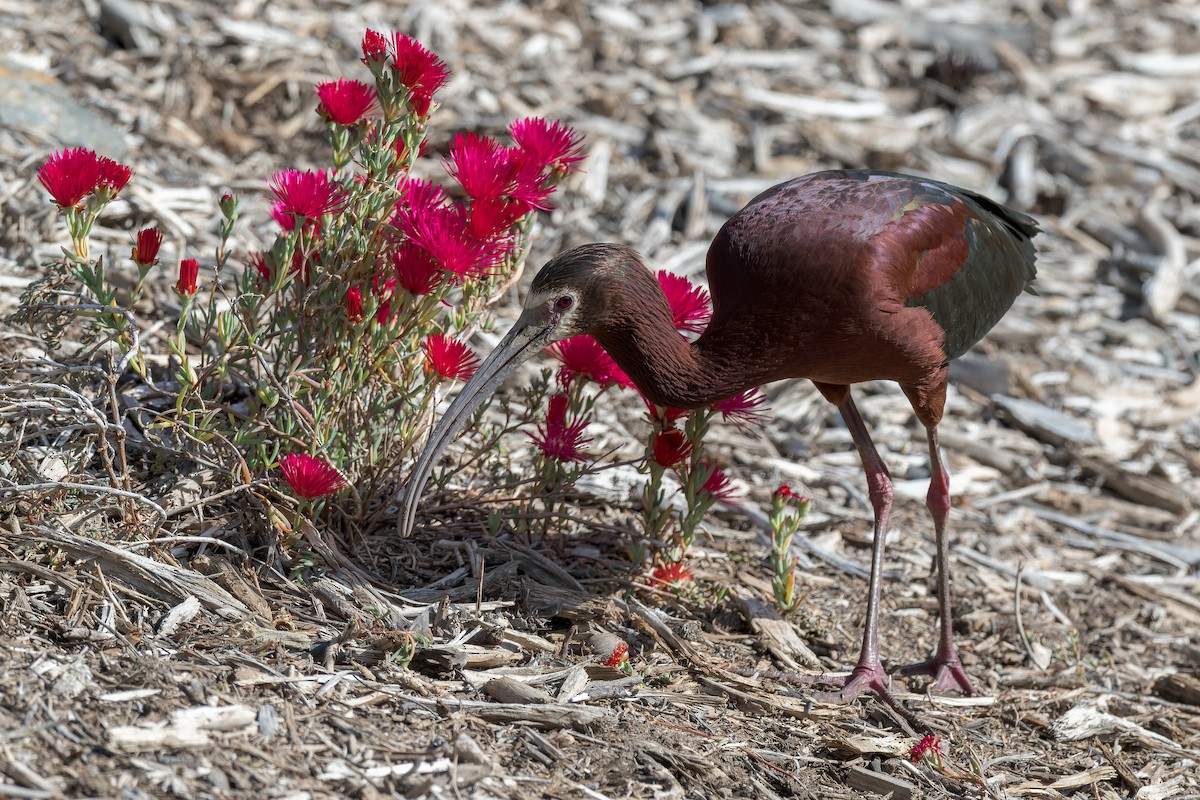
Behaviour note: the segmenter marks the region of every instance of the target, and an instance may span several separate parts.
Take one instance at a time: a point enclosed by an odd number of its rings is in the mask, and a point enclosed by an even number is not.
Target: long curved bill
[[[494,393],[501,383],[522,364],[541,351],[548,342],[552,327],[545,322],[539,324],[530,320],[528,311],[523,313],[504,338],[482,363],[451,404],[431,434],[410,475],[398,521],[398,533],[405,538],[412,532],[420,496],[435,464],[446,447],[456,438],[466,421],[481,404]]]

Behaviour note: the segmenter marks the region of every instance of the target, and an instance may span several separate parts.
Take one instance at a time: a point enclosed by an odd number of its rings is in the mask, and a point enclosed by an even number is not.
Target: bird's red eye
[[[568,295],[565,295],[558,298],[555,303],[557,310],[564,311],[572,307],[574,300],[572,296]]]

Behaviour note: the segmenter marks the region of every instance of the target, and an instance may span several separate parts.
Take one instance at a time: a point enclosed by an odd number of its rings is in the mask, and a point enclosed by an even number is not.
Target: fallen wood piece
[[[748,591],[735,591],[734,600],[736,605],[749,624],[752,631],[760,635],[763,645],[781,662],[790,669],[798,669],[801,665],[820,667],[821,663],[816,655],[798,635],[793,625],[781,617],[775,608],[753,597]]]
[[[846,778],[846,785],[852,788],[890,797],[894,800],[909,800],[916,796],[916,788],[914,784],[891,775],[857,766],[851,768]]]
[[[1060,778],[1049,785],[1045,788],[1057,790],[1078,788],[1084,786],[1089,786],[1116,778],[1118,773],[1112,766],[1102,765],[1078,773]]]
[[[1089,700],[1072,707],[1053,723],[1052,728],[1055,738],[1060,741],[1075,741],[1120,732],[1137,738],[1145,745],[1162,749],[1175,755],[1195,757],[1194,751],[1183,748],[1171,739],[1151,731],[1131,720],[1109,713],[1105,707],[1107,697],[1101,696],[1094,702]]]
[[[566,705],[557,703],[545,705],[498,704],[473,709],[472,714],[493,723],[502,724],[529,724],[548,729],[572,728],[576,730],[585,731],[592,728],[610,715],[606,710],[579,704]]]
[[[517,704],[546,704],[555,702],[554,698],[544,691],[528,684],[508,677],[501,677],[487,682],[483,687],[484,691],[491,697],[500,703]]]
[[[251,615],[251,610],[211,579],[196,572],[152,559],[114,546],[99,540],[77,536],[46,524],[37,524],[26,530],[8,533],[8,539],[52,543],[74,557],[98,564],[108,579],[116,578],[137,591],[161,601],[179,604],[193,596],[207,609],[229,619],[241,619]]]
[[[1155,683],[1153,689],[1156,695],[1170,701],[1200,707],[1200,677],[1184,673],[1174,673],[1160,677]]]
[[[996,408],[997,416],[1009,422],[1016,428],[1045,443],[1060,447],[1069,444],[1095,444],[1095,435],[1090,425],[1080,420],[1036,402],[1002,395],[993,395],[991,399]]]
[[[1165,480],[1157,477],[1136,474],[1123,469],[1117,465],[1093,458],[1082,458],[1078,461],[1083,468],[1100,476],[1104,482],[1104,486],[1115,494],[1127,500],[1167,511],[1180,516],[1185,515],[1191,506],[1191,501],[1186,492]]]

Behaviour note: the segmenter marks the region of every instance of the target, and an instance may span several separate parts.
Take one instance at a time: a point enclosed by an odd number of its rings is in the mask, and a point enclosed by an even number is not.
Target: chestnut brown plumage
[[[650,400],[662,406],[693,409],[782,378],[808,378],[838,408],[862,459],[874,512],[874,541],[864,637],[857,666],[830,698],[846,700],[868,690],[894,704],[878,651],[878,622],[884,549],[893,485],[852,399],[850,384],[887,379],[898,383],[927,432],[931,472],[927,504],[934,521],[938,562],[939,632],[936,653],[925,662],[900,668],[899,675],[932,674],[937,688],[973,692],[954,646],[945,524],[950,506],[948,478],[939,456],[937,430],[943,414],[949,362],[967,351],[994,326],[1035,278],[1034,220],[980,195],[936,181],[880,171],[850,170],[817,173],[776,186],[755,198],[723,226],[707,253],[707,275],[714,306],[710,324],[694,344],[678,333],[658,282],[633,249],[611,244],[590,244],[558,255],[535,277],[521,317],[460,393],[430,437],[413,470],[399,526],[406,535],[412,528],[418,498],[436,459],[474,409],[518,366],[556,340],[582,333],[593,335]]]

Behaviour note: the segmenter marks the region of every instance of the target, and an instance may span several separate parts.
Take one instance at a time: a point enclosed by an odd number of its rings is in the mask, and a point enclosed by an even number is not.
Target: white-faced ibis
[[[892,502],[892,482],[850,394],[851,383],[889,379],[899,384],[927,433],[931,473],[927,501],[936,533],[940,626],[936,653],[926,661],[898,669],[898,675],[933,675],[936,688],[973,692],[958,656],[953,638],[946,524],[950,503],[948,477],[939,455],[937,428],[943,414],[949,362],[980,341],[1035,278],[1034,220],[978,194],[932,180],[874,170],[818,172],[768,189],[726,222],[707,252],[707,276],[713,302],[712,322],[694,344],[676,332],[667,299],[635,250],[612,244],[587,244],[554,257],[535,278],[520,318],[451,404],[413,469],[400,524],[405,535],[412,529],[418,498],[435,461],[473,411],[521,364],[559,339],[579,334],[593,335],[650,401],[682,410],[704,406],[757,386],[787,378],[808,378],[839,410],[863,462],[874,512],[874,541],[864,637],[858,663],[848,677],[826,681],[842,687],[824,699],[848,700],[868,689],[894,705],[878,650],[878,626],[885,539]]]

